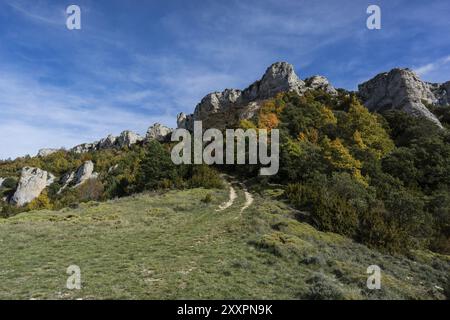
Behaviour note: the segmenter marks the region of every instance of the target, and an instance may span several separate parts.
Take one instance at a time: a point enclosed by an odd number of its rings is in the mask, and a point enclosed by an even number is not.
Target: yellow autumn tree
[[[380,122],[377,116],[371,113],[355,98],[353,98],[348,111],[344,117],[342,117],[342,122],[340,126],[343,130],[346,136],[348,142],[353,144],[362,150],[366,150],[372,153],[379,159],[391,151],[394,147],[394,143]]]
[[[322,146],[324,159],[326,159],[333,169],[338,170],[346,171],[351,173],[357,180],[367,185],[366,179],[362,176],[361,171],[362,163],[358,160],[353,157],[348,149],[344,145],[340,139],[331,140],[326,136],[322,141]]]

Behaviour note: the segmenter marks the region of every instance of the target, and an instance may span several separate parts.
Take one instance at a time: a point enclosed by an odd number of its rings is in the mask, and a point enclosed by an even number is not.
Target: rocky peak
[[[304,82],[298,78],[291,64],[284,62],[278,62],[271,65],[266,71],[262,78],[251,85],[243,91],[236,89],[227,89],[222,92],[214,92],[206,95],[196,107],[192,115],[179,114],[177,118],[177,123],[179,128],[192,129],[193,122],[197,120],[204,121],[216,114],[222,115],[228,113],[238,113],[237,118],[242,119],[255,114],[255,106],[259,106],[258,101],[274,97],[277,93],[294,91],[301,94],[307,89]],[[251,112],[248,112],[247,107],[251,108]]]
[[[173,130],[159,123],[156,123],[148,129],[145,140],[148,141],[152,140],[156,140],[161,142],[166,140]]]
[[[115,145],[117,141],[117,137],[115,137],[112,135],[107,135],[109,136],[105,138],[100,140],[97,145],[97,149],[102,149],[113,148]]]
[[[331,85],[328,79],[324,77],[319,75],[316,75],[309,78],[305,79],[305,84],[308,89],[317,90],[322,90],[330,94],[334,95],[338,94],[335,88]]]
[[[127,130],[121,133],[119,137],[117,137],[117,146],[121,148],[126,146],[129,147],[134,144],[143,140],[143,138],[139,135],[131,131]]]
[[[276,62],[267,69],[261,80],[257,81],[247,88],[243,93],[247,100],[265,99],[273,97],[280,92],[288,92],[293,91],[302,94],[305,90],[305,84],[295,73],[293,65],[286,62]]]
[[[424,117],[430,120],[440,127],[442,126],[438,119],[428,110],[424,103],[434,104],[438,103],[435,94],[432,92],[430,84],[421,81],[417,74],[409,69],[403,69],[397,68],[387,72],[379,74],[372,79],[358,86],[359,90],[359,95],[366,107],[372,111],[381,111],[391,109],[402,110],[412,115]]]

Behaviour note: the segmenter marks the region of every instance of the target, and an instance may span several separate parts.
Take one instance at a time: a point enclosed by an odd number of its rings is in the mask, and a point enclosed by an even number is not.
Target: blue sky
[[[358,83],[397,66],[414,68],[426,81],[441,82],[450,80],[450,2],[445,0],[413,1],[377,1],[343,0],[339,1],[233,0],[146,1],[142,0],[74,0],[70,2],[57,0],[0,0],[0,159],[36,153],[40,147],[68,147],[129,129],[143,134],[152,123],[159,122],[174,127],[177,112],[191,112],[199,100],[209,92],[232,88],[243,88],[261,76],[269,65],[276,61],[287,61],[295,65],[297,74],[302,78],[316,74],[325,75],[337,87],[355,89]],[[71,3],[81,6],[82,30],[67,31],[65,10]],[[382,11],[382,30],[366,29],[366,10],[369,4],[378,4]]]

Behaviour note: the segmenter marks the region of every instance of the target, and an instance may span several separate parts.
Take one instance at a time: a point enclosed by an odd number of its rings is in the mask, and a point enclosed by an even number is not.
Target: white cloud
[[[416,73],[422,77],[427,78],[435,79],[435,81],[448,81],[450,77],[449,75],[450,63],[450,56],[446,56],[435,61],[418,67],[413,68]],[[446,79],[442,77],[447,77]]]

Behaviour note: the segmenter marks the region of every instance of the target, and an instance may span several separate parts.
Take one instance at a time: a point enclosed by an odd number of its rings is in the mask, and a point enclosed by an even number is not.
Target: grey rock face
[[[75,172],[69,172],[62,176],[60,183],[61,181],[62,187],[58,190],[57,194],[59,194],[65,189],[69,186],[69,184],[73,182],[75,178]]]
[[[76,153],[84,153],[97,150],[97,143],[85,143],[74,147],[70,150]]]
[[[410,114],[427,118],[442,128],[442,126],[438,119],[430,112],[424,104],[424,102],[432,104],[438,103],[436,97],[433,93],[430,85],[420,80],[418,76],[411,70],[407,69],[394,69],[387,73],[381,73],[374,78],[360,85],[359,86],[359,95],[367,108],[372,111],[380,111],[392,109],[402,110]]]
[[[0,178],[0,187],[2,187],[3,183],[6,179],[1,177]]]
[[[145,140],[148,141],[152,140],[156,140],[161,142],[167,140],[172,131],[172,129],[158,123],[156,123],[148,129]]]
[[[112,148],[114,147],[117,141],[117,138],[112,135],[107,135],[109,136],[105,138],[100,140],[97,145],[96,148],[97,150],[101,149],[105,149]]]
[[[258,99],[265,99],[273,97],[280,92],[288,92],[293,91],[299,94],[303,93],[305,90],[305,84],[295,73],[293,65],[285,62],[278,62],[271,65],[266,71],[262,79],[256,82],[246,89],[244,90],[243,94],[247,101]]]
[[[43,190],[53,182],[55,178],[52,174],[38,168],[25,167],[22,170],[20,179],[18,185],[17,189],[12,197],[10,201],[11,204],[15,204],[17,206],[22,206],[32,201],[40,195]]]
[[[217,92],[211,93],[204,97],[200,103],[196,106],[194,113],[194,118],[200,119],[209,115],[231,107],[236,104],[242,103],[242,93],[240,90],[232,89],[227,89],[222,92]]]
[[[305,85],[306,85],[308,89],[318,90],[322,90],[332,95],[336,95],[337,93],[336,89],[331,85],[328,79],[322,76],[317,75],[312,77],[305,79]]]
[[[45,149],[40,149],[38,152],[37,156],[40,157],[45,157],[50,155],[59,151],[58,149],[44,148]]]
[[[127,130],[121,133],[119,137],[117,137],[116,144],[118,147],[122,148],[126,146],[129,147],[134,144],[143,140],[143,138],[139,135],[131,131]]]
[[[92,161],[86,161],[85,163],[78,168],[76,172],[74,177],[76,185],[74,186],[76,187],[80,185],[86,181],[90,179],[94,179],[97,178],[98,174],[94,172],[94,165]]]
[[[437,100],[437,104],[445,107],[450,106],[450,81],[447,82],[442,84],[431,84],[430,83],[431,89]]]
[[[192,114],[187,115],[183,112],[177,115],[177,127],[190,130],[193,126],[194,122],[194,115]]]

